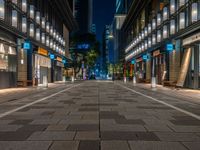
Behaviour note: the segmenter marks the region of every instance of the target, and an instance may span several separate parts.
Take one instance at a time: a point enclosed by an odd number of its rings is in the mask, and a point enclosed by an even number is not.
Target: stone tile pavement
[[[0,119],[0,150],[200,150],[200,120],[191,117],[178,111],[149,99],[145,97],[122,88],[119,84],[115,84],[111,82],[105,82],[87,81],[67,91],[58,94],[38,103],[12,113]],[[156,93],[152,91],[130,86],[130,88],[169,102],[179,107],[189,110],[196,113],[200,109],[199,105],[190,101],[184,101],[174,95],[169,96],[164,94]],[[36,98],[31,99],[30,97],[23,98],[23,101],[19,100],[4,104],[0,104],[0,109],[3,108],[0,114],[17,107],[31,102],[51,94],[57,92],[66,87],[59,87],[55,90],[44,93],[35,94]]]

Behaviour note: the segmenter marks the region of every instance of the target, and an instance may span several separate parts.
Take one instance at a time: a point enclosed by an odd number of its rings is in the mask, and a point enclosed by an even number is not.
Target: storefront
[[[43,86],[49,84],[47,83],[51,82],[51,61],[49,57],[48,56],[48,51],[42,48],[38,48],[38,53],[34,55],[35,59],[35,71],[34,69],[35,75],[35,85]]]
[[[16,48],[15,46],[11,46],[10,43],[2,42],[0,42],[0,88],[6,88],[15,87],[17,82],[17,61]]]
[[[136,60],[136,76],[137,82],[144,82],[144,81],[146,78],[146,63],[144,62],[142,57],[141,57],[137,59]]]
[[[183,87],[195,89],[199,89],[200,87],[200,33],[198,33],[182,40],[182,48],[183,46],[182,55],[182,61],[180,73],[179,78],[177,85]]]
[[[151,61],[152,67],[152,76],[155,77],[156,77],[156,83],[158,84],[162,84],[162,81],[164,81],[166,74],[166,64],[165,57],[165,53],[161,53],[161,50],[155,50],[157,51],[153,51],[152,54],[152,63]]]
[[[62,58],[58,57],[57,56],[55,63],[55,65],[54,70],[55,68],[54,73],[54,81],[62,81],[63,79],[63,73],[64,69],[63,71],[64,65],[62,61]]]

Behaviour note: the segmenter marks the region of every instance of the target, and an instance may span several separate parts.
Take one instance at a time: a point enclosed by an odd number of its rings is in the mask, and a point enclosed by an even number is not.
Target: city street
[[[175,92],[170,89],[153,89],[139,85],[134,86],[130,83],[125,84],[119,81],[97,81],[78,81],[73,84],[69,83],[65,84],[59,84],[52,86],[48,89],[39,89],[17,90],[17,93],[6,90],[0,90],[0,150],[200,150],[200,106],[198,97],[187,96],[184,92]]]

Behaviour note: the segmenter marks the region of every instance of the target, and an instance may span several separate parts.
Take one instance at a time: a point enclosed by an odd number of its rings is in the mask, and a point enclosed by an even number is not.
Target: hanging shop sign
[[[56,60],[62,62],[62,58],[61,57],[57,57]]]
[[[169,51],[173,51],[174,49],[174,45],[172,44],[167,44],[166,46],[166,50]]]
[[[160,50],[157,50],[153,52],[153,56],[156,57],[156,56],[160,55]]]
[[[45,55],[43,56],[48,56],[48,51],[40,47],[38,49],[38,54]]]
[[[54,60],[55,59],[55,55],[53,54],[48,55],[50,56],[50,59]]]
[[[135,60],[132,60],[131,63],[132,65],[135,64]]]
[[[143,55],[142,59],[145,60],[149,59],[148,58],[148,55]]]
[[[31,49],[31,45],[30,42],[24,42],[22,47],[24,48],[22,49],[30,50]]]
[[[188,45],[195,42],[200,41],[200,33],[196,34],[187,38],[183,39],[182,44],[184,46]]]

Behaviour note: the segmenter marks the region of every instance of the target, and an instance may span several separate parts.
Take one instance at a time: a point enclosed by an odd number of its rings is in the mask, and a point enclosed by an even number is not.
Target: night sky
[[[115,6],[116,0],[93,0],[94,4],[94,12],[93,21],[96,25],[97,34],[97,38],[101,43],[102,41],[102,36],[103,30],[105,25],[107,25],[111,24],[114,16],[115,10]]]

